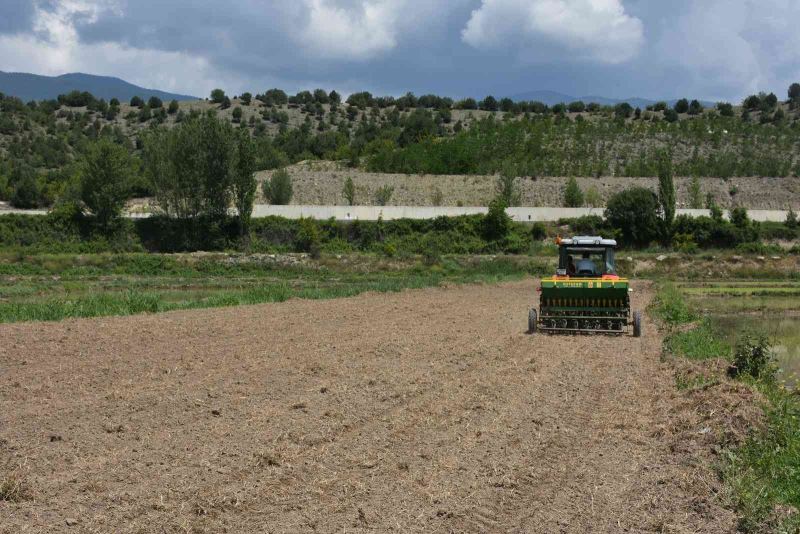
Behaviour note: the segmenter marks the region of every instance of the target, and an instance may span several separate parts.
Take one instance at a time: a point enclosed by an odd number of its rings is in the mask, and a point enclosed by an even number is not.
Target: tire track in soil
[[[17,504],[0,503],[0,532],[220,532],[512,532],[729,531],[731,516],[713,505],[701,509],[691,488],[664,482],[693,475],[692,459],[673,457],[654,431],[665,421],[664,400],[674,387],[671,374],[659,364],[660,340],[648,323],[645,338],[525,336],[526,310],[535,296],[533,280],[496,286],[469,286],[366,295],[334,301],[309,301],[142,316],[0,326],[0,461],[27,458],[28,479],[37,499]],[[642,310],[652,295],[647,284],[639,284],[633,299]],[[66,526],[66,518],[78,518],[78,525]]]

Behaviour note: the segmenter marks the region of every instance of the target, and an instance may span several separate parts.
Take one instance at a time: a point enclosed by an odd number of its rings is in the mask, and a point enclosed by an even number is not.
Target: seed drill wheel
[[[528,333],[533,334],[537,331],[538,319],[537,310],[533,308],[529,310]]]
[[[633,333],[634,337],[641,337],[642,333],[642,323],[641,312],[635,311],[633,314]]]

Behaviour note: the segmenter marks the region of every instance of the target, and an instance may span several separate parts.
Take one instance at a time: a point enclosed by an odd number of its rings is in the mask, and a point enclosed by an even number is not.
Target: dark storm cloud
[[[30,0],[3,0],[0,3],[0,34],[24,32],[22,31],[30,31],[32,25],[34,10],[34,6]]]
[[[87,68],[86,53],[100,54],[104,71],[152,85],[168,83],[170,88],[203,95],[212,83],[233,92],[260,91],[275,84],[291,91],[319,86],[347,91],[366,89],[377,93],[432,92],[457,96],[509,95],[544,89],[579,95],[662,98],[683,96],[734,99],[758,89],[784,91],[783,86],[800,77],[800,39],[791,24],[800,17],[800,5],[782,0],[681,0],[658,2],[651,0],[441,0],[240,0],[236,2],[201,0],[52,0],[37,3],[29,0],[1,0],[0,5],[0,34],[47,33],[47,28],[32,33],[38,10],[64,22],[49,32],[49,59],[40,70]],[[16,49],[22,55],[40,55],[36,41],[7,41],[1,51]],[[145,60],[159,64],[161,70],[148,69]],[[61,56],[52,52],[64,48]]]

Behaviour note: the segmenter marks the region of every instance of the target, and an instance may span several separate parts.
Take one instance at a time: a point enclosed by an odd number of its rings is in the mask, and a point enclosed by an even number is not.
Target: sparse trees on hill
[[[270,106],[279,105],[277,106],[288,104],[288,97],[286,93],[282,90],[275,88],[268,90],[262,95],[260,99],[265,105]]]
[[[569,104],[568,109],[569,111],[573,113],[582,112],[586,110],[586,107],[583,101],[574,101]]]
[[[220,104],[223,102],[226,97],[224,90],[218,88],[212,90],[210,96],[211,103]]]
[[[480,109],[487,111],[493,111],[491,112],[497,111],[498,107],[497,100],[493,96],[489,95],[480,103]]]
[[[734,110],[732,104],[727,102],[718,102],[717,105],[717,109],[722,117],[734,117]]]

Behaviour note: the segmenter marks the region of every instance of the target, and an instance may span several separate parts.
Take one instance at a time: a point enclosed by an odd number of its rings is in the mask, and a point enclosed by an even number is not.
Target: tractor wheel
[[[642,323],[641,312],[637,311],[633,313],[633,335],[637,338],[642,336]]]
[[[536,333],[538,324],[538,317],[536,308],[531,308],[529,312],[528,329],[528,334],[532,334]]]

